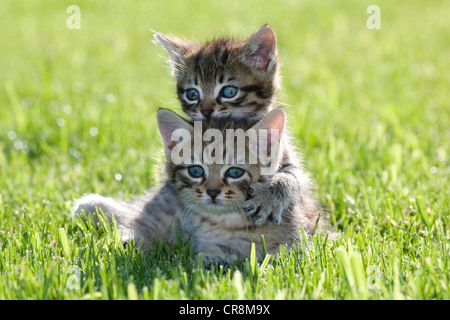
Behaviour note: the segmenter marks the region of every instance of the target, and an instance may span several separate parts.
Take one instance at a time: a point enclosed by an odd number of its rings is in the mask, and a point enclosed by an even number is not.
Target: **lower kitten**
[[[131,236],[146,243],[163,240],[173,242],[178,222],[184,235],[193,238],[194,251],[196,255],[202,253],[205,265],[217,262],[226,264],[235,259],[249,257],[252,240],[255,244],[258,258],[263,259],[263,249],[262,236],[264,234],[266,253],[275,254],[283,244],[290,248],[299,238],[302,227],[308,237],[322,227],[318,206],[312,196],[307,180],[297,182],[302,186],[296,196],[300,200],[294,205],[286,207],[279,224],[256,224],[253,218],[245,214],[244,203],[253,197],[255,192],[251,186],[257,182],[263,184],[270,176],[260,175],[264,170],[260,150],[265,148],[274,154],[272,158],[277,164],[282,160],[284,139],[280,139],[285,125],[285,112],[281,109],[275,109],[267,114],[260,121],[233,117],[201,121],[201,132],[196,132],[196,127],[171,111],[161,108],[158,112],[158,122],[166,153],[166,180],[162,187],[152,190],[143,197],[130,201],[122,201],[94,194],[85,196],[76,202],[74,216],[81,213],[94,214],[98,208],[110,219],[113,214],[119,230],[123,232],[124,241],[128,240]],[[226,138],[228,130],[237,128],[261,133],[264,128],[271,133],[266,136],[260,136],[255,144],[246,143],[243,150]],[[202,147],[199,152],[194,139],[199,136],[205,138],[208,132],[216,133],[213,145],[232,146],[233,153],[219,152],[220,148],[211,150],[211,139],[201,140]],[[191,137],[184,136],[178,144],[171,139],[181,132],[188,132]],[[256,154],[256,164],[241,160],[249,159]],[[180,163],[176,157],[180,155],[183,147],[183,160],[189,160]],[[272,130],[277,130],[281,135],[274,135]],[[275,203],[280,199],[267,199]]]

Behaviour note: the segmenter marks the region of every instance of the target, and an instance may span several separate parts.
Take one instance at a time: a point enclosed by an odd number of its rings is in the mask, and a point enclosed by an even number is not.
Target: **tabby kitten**
[[[258,119],[275,107],[275,93],[280,84],[276,39],[276,35],[270,26],[264,25],[246,40],[223,38],[203,44],[191,41],[184,41],[154,32],[155,41],[167,50],[173,74],[176,78],[176,84],[177,94],[184,112],[193,120],[204,120],[229,115],[237,117],[253,118]],[[281,216],[290,206],[298,204],[302,200],[298,195],[302,193],[300,181],[306,181],[307,177],[300,164],[301,159],[291,141],[289,134],[285,133],[284,137],[286,148],[276,174],[269,179],[262,179],[253,183],[254,197],[244,202],[245,213],[252,217],[256,225],[262,225],[268,221],[274,223],[281,223]]]
[[[230,114],[234,116],[259,117],[274,108],[274,95],[279,86],[280,80],[278,69],[276,38],[275,34],[270,26],[264,25],[247,40],[224,38],[219,39],[203,44],[168,37],[154,31],[155,42],[167,50],[169,57],[169,62],[172,67],[172,73],[176,78],[176,83],[177,94],[184,112],[194,120],[202,120],[206,118]]]
[[[194,136],[194,126],[170,110],[160,109],[157,115],[160,132],[165,146],[166,156],[166,180],[160,188],[152,190],[143,197],[127,202],[101,196],[96,194],[88,195],[77,201],[74,214],[77,215],[83,212],[94,215],[99,208],[110,220],[114,214],[118,229],[122,231],[125,241],[132,237],[145,243],[163,240],[174,242],[175,227],[178,223],[186,237],[192,237],[195,255],[202,253],[205,265],[216,262],[227,264],[232,260],[249,256],[251,248],[251,239],[256,245],[258,258],[263,258],[263,245],[260,235],[264,235],[266,249],[269,254],[277,253],[281,245],[292,246],[299,237],[300,228],[303,228],[309,237],[320,224],[317,207],[309,189],[307,180],[300,181],[302,203],[289,207],[283,215],[279,224],[267,224],[259,225],[250,217],[246,215],[242,206],[245,201],[252,197],[251,186],[263,177],[261,173],[262,165],[259,160],[253,164],[248,161],[241,164],[231,162],[224,151],[222,164],[218,163],[216,152],[212,160],[204,150],[211,142],[202,139],[202,162],[195,162],[198,150],[194,147],[194,142],[187,139],[177,143],[171,140],[174,133],[181,128]],[[224,146],[231,142],[226,140],[227,129],[236,128],[256,130],[262,129],[284,131],[285,121],[285,112],[281,109],[275,109],[257,121],[245,118],[227,117],[219,119],[215,118],[201,122],[201,133],[205,134],[209,128],[217,130],[222,134]],[[246,143],[244,150],[233,149],[235,158],[246,157],[263,145],[272,146],[274,134],[259,139],[255,146]],[[176,163],[172,160],[174,148],[182,143],[191,144],[190,163]],[[272,150],[275,161],[280,161],[285,146],[282,138],[274,142],[279,143],[279,148]],[[275,198],[271,201],[283,201]]]

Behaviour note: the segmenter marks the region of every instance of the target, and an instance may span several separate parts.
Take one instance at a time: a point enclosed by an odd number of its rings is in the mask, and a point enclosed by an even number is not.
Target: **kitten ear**
[[[275,32],[273,30],[269,25],[265,25],[257,30],[245,43],[241,50],[243,50],[243,58],[244,62],[245,62],[258,70],[266,72],[273,70],[276,63],[277,53],[277,44]]]
[[[173,149],[178,142],[172,140],[172,135],[176,130],[181,129],[186,131],[185,137],[187,133],[190,136],[193,131],[193,127],[191,124],[171,110],[165,109],[159,109],[157,113],[157,119],[160,133],[163,140],[165,146],[169,151]],[[178,135],[183,137],[183,134]]]
[[[183,64],[184,64],[183,59],[186,50],[185,46],[181,40],[177,39],[173,39],[166,36],[153,30],[152,31],[154,34],[154,40],[152,42],[161,46],[168,52],[169,58],[169,62],[172,68],[172,74],[176,76],[181,72]]]
[[[286,114],[284,110],[280,108],[276,108],[271,111],[262,117],[263,118],[250,129],[256,130],[258,139],[256,146],[253,147],[253,152],[257,152],[259,157],[263,156],[265,157],[270,155],[273,150],[276,153],[279,149],[280,142],[284,131],[286,120]],[[261,151],[266,151],[266,155],[265,153]]]

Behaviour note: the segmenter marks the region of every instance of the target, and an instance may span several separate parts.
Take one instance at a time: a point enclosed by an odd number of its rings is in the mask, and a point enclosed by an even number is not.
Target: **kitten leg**
[[[208,268],[210,265],[218,263],[218,264],[226,266],[231,266],[231,261],[238,260],[239,256],[231,252],[229,248],[225,248],[219,245],[209,243],[207,244],[203,244],[200,252],[195,255],[196,258],[195,261],[198,261],[198,255],[202,253],[203,259],[203,265]]]
[[[87,195],[76,202],[72,216],[78,216],[84,211],[88,216],[92,215],[95,223],[99,223],[97,212],[101,210],[110,223],[113,215],[118,229],[122,232],[122,238],[123,242],[127,242],[133,237],[135,241],[142,240],[145,248],[150,243],[163,240],[171,243],[175,243],[179,223],[183,224],[181,231],[183,237],[187,239],[189,236],[184,229],[189,222],[189,219],[179,219],[175,211],[171,208],[173,204],[167,200],[167,193],[161,192],[154,197],[150,194],[132,202],[126,202],[94,194]]]
[[[92,216],[95,223],[99,222],[97,213],[103,213],[110,223],[112,222],[112,216],[114,216],[118,230],[122,231],[122,240],[127,243],[133,235],[138,238],[140,235],[138,231],[135,227],[135,220],[140,211],[137,208],[130,204],[96,194],[90,194],[76,201],[73,211],[71,215],[73,217],[80,216],[84,212],[88,216]]]
[[[244,210],[245,214],[252,217],[255,225],[261,225],[267,222],[278,224],[281,222],[283,213],[301,200],[301,196],[304,188],[308,188],[309,182],[301,168],[293,166],[287,166],[277,172],[272,176],[265,179],[261,182],[257,182],[250,185],[252,197],[244,202]]]

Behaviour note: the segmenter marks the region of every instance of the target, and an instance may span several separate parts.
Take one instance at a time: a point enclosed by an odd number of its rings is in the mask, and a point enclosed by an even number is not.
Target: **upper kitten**
[[[156,32],[154,36],[157,42],[168,51],[170,64],[177,81],[177,94],[185,113],[195,120],[228,114],[254,117],[261,116],[272,109],[272,100],[279,85],[277,50],[275,32],[266,24],[246,40],[242,40],[227,38],[218,39],[205,44],[183,41],[176,38],[171,38]]]

